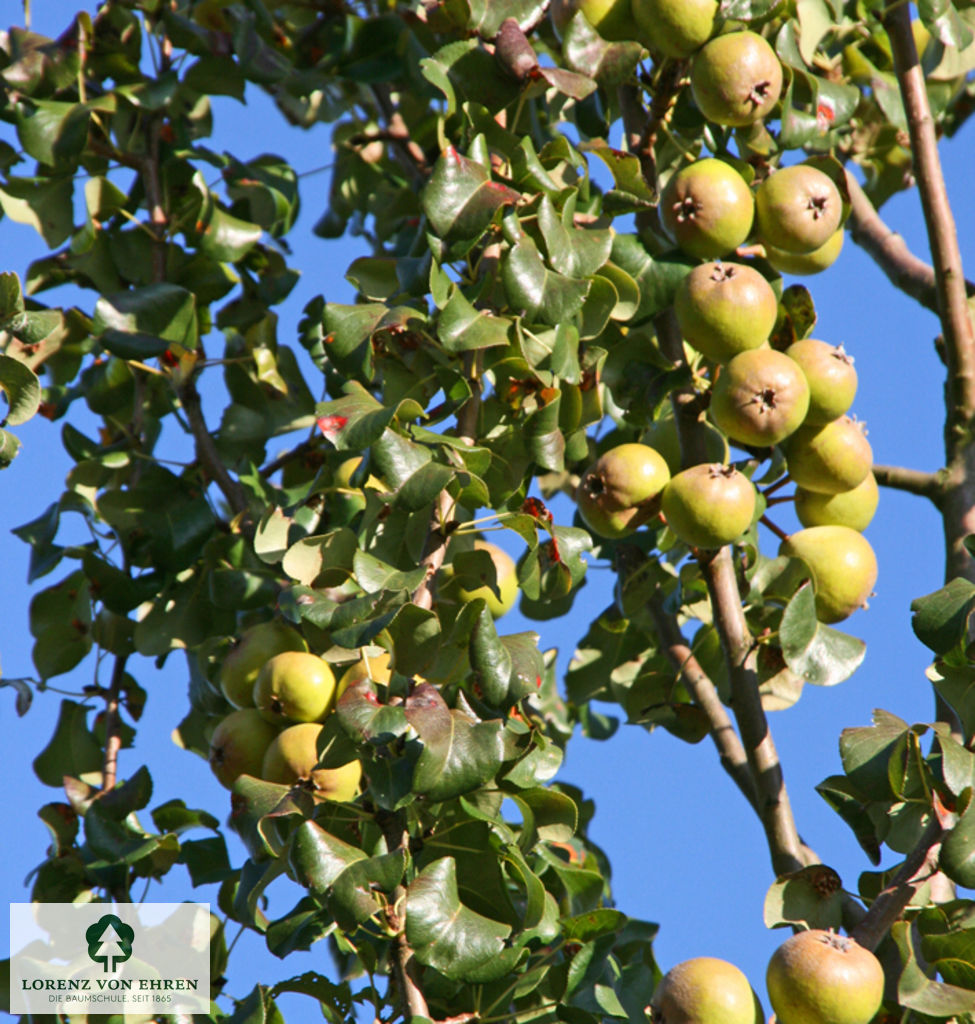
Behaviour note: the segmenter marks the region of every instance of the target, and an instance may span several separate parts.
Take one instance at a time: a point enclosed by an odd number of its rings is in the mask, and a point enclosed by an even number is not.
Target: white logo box
[[[210,1008],[210,949],[211,921],[209,904],[192,903],[90,904],[44,904],[16,903],[10,905],[10,1011],[15,1014],[91,1013],[104,1014],[207,1013]]]

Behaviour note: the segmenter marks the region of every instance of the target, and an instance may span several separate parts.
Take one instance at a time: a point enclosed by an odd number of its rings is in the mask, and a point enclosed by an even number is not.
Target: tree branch
[[[943,488],[942,475],[898,466],[875,464],[872,470],[878,484],[882,486],[929,498],[936,505],[940,504]]]
[[[249,505],[246,493],[242,485],[231,476],[218,452],[214,441],[203,416],[200,396],[194,381],[190,378],[179,390],[179,396],[194,439],[195,457],[208,478],[216,484],[235,515],[239,515],[247,510]]]
[[[913,33],[909,5],[896,0],[888,3],[884,17],[884,24],[891,46],[895,70],[908,123],[914,169],[933,258],[937,311],[942,324],[949,375],[948,398],[950,430],[946,439],[949,464],[959,448],[964,447],[975,410],[975,335],[967,301],[966,287],[953,212],[948,199],[938,151],[936,133]]]
[[[860,945],[873,950],[897,920],[921,884],[937,872],[937,849],[943,836],[943,829],[938,819],[934,816],[915,847],[910,853],[887,887],[874,900],[864,917],[850,933]]]
[[[386,121],[388,134],[393,141],[393,149],[401,165],[415,178],[423,180],[431,171],[423,150],[412,138],[408,127],[392,99],[389,87],[384,84],[375,84],[370,88],[381,112]]]
[[[849,225],[851,238],[870,255],[892,283],[900,290],[934,313],[938,312],[934,269],[909,250],[904,238],[893,231],[882,219],[870,199],[848,169],[846,175],[847,187],[851,202]]]
[[[714,684],[695,657],[673,617],[664,611],[661,601],[654,597],[649,607],[665,654],[696,703],[708,717],[710,735],[719,755],[720,763],[753,808],[758,812],[759,806],[757,793],[748,764],[747,756],[729,715],[718,695]]]
[[[731,682],[733,710],[757,795],[757,811],[764,828],[774,870],[779,875],[797,870],[807,863],[796,827],[779,760],[762,705],[754,662],[756,649],[745,619],[729,547],[725,547],[713,553],[699,553],[698,560],[708,587],[715,627],[720,639]],[[682,465],[688,466],[706,462],[705,438],[700,422],[700,411],[694,390],[689,388],[672,395],[682,454]],[[673,311],[669,310],[656,318],[655,325],[662,351],[678,365],[684,361],[683,347]]]
[[[393,902],[386,910],[387,924],[395,933],[391,958],[395,980],[404,1004],[404,1014],[407,1019],[414,1017],[430,1018],[430,1014],[426,1000],[416,975],[412,950],[405,936],[405,920],[400,909],[407,896],[405,887],[401,884],[396,886],[391,896]],[[410,845],[409,833],[402,825],[401,815],[380,812],[375,816],[386,840],[387,851],[391,853],[400,849],[408,852]]]
[[[105,732],[106,738],[102,774],[102,791],[107,792],[116,785],[118,753],[121,747],[121,722],[119,708],[121,696],[121,684],[127,660],[127,655],[117,655],[114,662],[111,680],[106,695]]]
[[[713,553],[698,555],[711,600],[714,623],[720,639],[731,682],[733,709],[759,797],[759,815],[765,831],[774,870],[779,875],[794,871],[804,866],[801,848],[778,756],[761,702],[755,665],[755,646],[745,619],[730,549],[726,546]]]

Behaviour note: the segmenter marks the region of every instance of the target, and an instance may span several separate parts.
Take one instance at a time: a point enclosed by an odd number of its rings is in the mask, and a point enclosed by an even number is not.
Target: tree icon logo
[[[115,972],[118,964],[126,961],[131,957],[134,934],[133,928],[121,921],[116,915],[106,914],[88,928],[85,934],[88,945],[88,955],[93,961],[103,963],[105,972]]]

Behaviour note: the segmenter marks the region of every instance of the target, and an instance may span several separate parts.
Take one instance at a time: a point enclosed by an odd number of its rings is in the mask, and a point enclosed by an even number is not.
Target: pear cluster
[[[244,774],[282,785],[309,784],[320,794],[340,802],[352,799],[358,790],[362,770],[358,760],[332,769],[319,768],[318,739],[342,692],[365,676],[387,682],[390,672],[388,655],[369,656],[364,654],[337,679],[329,663],[309,651],[303,637],[289,625],[273,620],[249,628],[223,660],[219,675],[220,690],[234,709],[217,723],[210,737],[209,763],[219,782],[229,789]]]

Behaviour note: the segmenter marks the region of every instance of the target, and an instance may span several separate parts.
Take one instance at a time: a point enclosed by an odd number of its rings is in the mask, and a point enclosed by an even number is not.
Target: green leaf
[[[87,726],[87,714],[90,708],[65,698],[61,703],[59,716],[55,731],[49,743],[33,761],[33,769],[39,780],[46,785],[61,788],[65,776],[78,777],[90,772],[101,772],[103,756],[102,750]]]
[[[906,721],[878,708],[873,715],[874,723],[871,727],[848,728],[843,730],[840,740],[840,752],[844,769],[850,780],[866,798],[888,802],[891,796],[889,766],[891,758],[909,730]]]
[[[5,393],[9,408],[5,420],[8,425],[19,425],[33,417],[37,411],[41,398],[41,389],[39,379],[28,366],[20,361],[4,354],[0,354],[0,387]]]
[[[966,641],[970,618],[975,607],[975,584],[961,577],[956,577],[937,591],[911,601],[912,626],[917,637],[937,654],[944,656]]]
[[[677,286],[694,265],[686,257],[680,256],[653,257],[646,250],[637,236],[620,234],[614,237],[611,260],[635,281],[640,291],[640,304],[633,318],[635,323],[649,318],[672,305]]]
[[[289,869],[297,882],[315,893],[322,894],[329,890],[341,873],[352,864],[367,859],[363,851],[344,842],[326,831],[313,821],[304,821],[295,831],[289,844],[288,859]]]
[[[583,943],[592,941],[605,935],[619,933],[623,928],[628,920],[625,914],[617,910],[602,908],[584,914],[562,919],[562,930],[566,941]]]
[[[64,163],[71,164],[80,156],[87,139],[90,112],[85,104],[34,99],[20,105],[16,109],[17,133],[24,150],[41,163],[51,167]]]
[[[457,885],[456,863],[453,857],[444,857],[435,861],[422,871],[407,888],[406,907],[406,938],[418,961],[439,971],[449,978],[462,981],[477,973],[482,981],[490,980],[490,966],[494,961],[498,966],[497,978],[506,971],[507,966],[499,960],[511,930],[509,926],[475,913],[460,902]]]
[[[478,162],[464,157],[450,145],[434,166],[434,170],[421,195],[423,209],[434,231],[442,238],[475,239],[480,237],[500,207],[516,203],[520,197],[519,193],[491,179],[490,172]]]
[[[643,53],[643,46],[634,42],[608,42],[601,37],[582,13],[578,12],[571,19],[563,34],[563,52],[566,63],[572,70],[591,77],[608,87],[616,85],[628,78],[634,71]]]
[[[0,428],[0,469],[7,468],[19,453],[21,446],[19,439],[12,433],[4,429]]]
[[[436,687],[422,682],[406,700],[405,711],[407,721],[418,734],[423,747],[414,769],[413,786],[415,792],[424,794],[431,801],[442,801],[471,791],[493,780],[500,769],[503,756],[502,723],[498,720],[478,722],[462,711],[448,708]]]
[[[510,304],[532,322],[556,325],[572,318],[581,308],[589,289],[589,282],[560,274],[548,269],[533,240],[526,234],[521,234],[517,243],[507,253],[502,262],[502,275]]]
[[[848,679],[862,662],[866,652],[866,645],[860,640],[818,622],[815,613],[815,599],[811,583],[807,581],[799,589],[786,607],[780,627],[780,639],[783,655],[790,670],[805,681],[818,685],[831,686]]]
[[[196,300],[192,292],[167,282],[161,282],[100,298],[96,304],[92,332],[101,337],[103,345],[113,353],[127,359],[143,359],[160,355],[173,343],[193,352],[197,344]]]
[[[975,1013],[975,992],[931,979],[924,972],[918,962],[914,947],[914,939],[911,922],[899,921],[892,926],[891,934],[897,946],[903,965],[903,969],[897,985],[897,1000],[903,1007],[933,1017],[944,1018]]]
[[[73,210],[72,206],[73,184],[71,176],[52,178],[9,178],[0,190],[0,204],[4,213],[14,221],[32,226],[42,237],[50,249],[55,249],[66,241],[73,231]]]
[[[489,310],[475,308],[467,299],[459,288],[455,288],[446,305],[442,310],[438,319],[437,333],[446,350],[450,352],[462,352],[508,345],[508,332],[511,325],[510,319],[498,316]]]
[[[199,245],[200,251],[211,258],[220,262],[235,262],[241,260],[254,246],[260,239],[262,232],[261,226],[240,219],[214,205],[211,213],[203,229]]]
[[[921,21],[928,30],[946,46],[963,50],[973,42],[972,30],[960,16],[951,0],[918,0],[917,8]]]
[[[867,854],[873,864],[878,865],[881,859],[878,827],[869,812],[865,803],[848,778],[844,776],[830,776],[817,786],[816,790],[850,827],[861,847]]]
[[[975,802],[970,798],[968,806],[943,840],[939,855],[939,868],[955,882],[967,888],[975,888]]]
[[[723,19],[751,21],[762,19],[779,6],[780,0],[721,0],[719,11]]]

